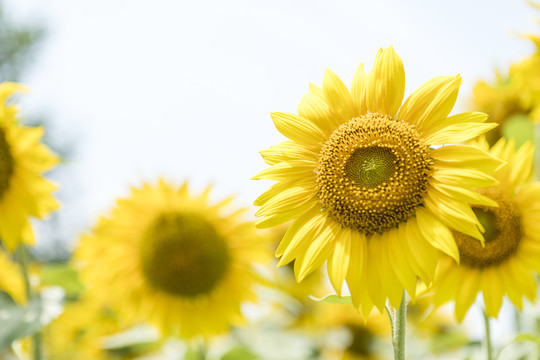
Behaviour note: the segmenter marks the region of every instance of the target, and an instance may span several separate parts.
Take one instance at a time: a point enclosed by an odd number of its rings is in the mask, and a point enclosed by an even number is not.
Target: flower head
[[[257,283],[258,276],[252,266],[252,262],[265,260],[266,243],[252,224],[241,220],[243,210],[227,213],[226,206],[233,198],[228,198],[216,204],[209,204],[209,187],[199,196],[190,195],[186,182],[179,189],[162,180],[155,185],[144,184],[141,188],[133,188],[130,197],[119,200],[110,217],[102,217],[91,233],[83,237],[75,255],[83,268],[83,278],[91,285],[91,291],[102,294],[118,314],[133,321],[147,320],[161,328],[165,332],[179,332],[183,337],[207,336],[227,331],[230,325],[240,324],[243,320],[240,309],[241,302],[255,300],[253,288]]]
[[[44,218],[49,212],[58,208],[58,204],[52,195],[57,187],[42,177],[42,173],[48,171],[58,162],[58,158],[44,145],[38,142],[43,134],[43,127],[30,128],[20,125],[16,117],[17,113],[16,106],[6,103],[7,98],[17,91],[25,91],[24,87],[14,83],[5,82],[0,84],[0,239],[9,250],[13,251],[21,241],[31,245],[35,242],[32,230],[28,217]]]
[[[514,141],[501,139],[490,150],[492,154],[508,162],[505,166],[501,167],[494,175],[501,183],[497,186],[481,189],[481,193],[495,202],[497,207],[474,204],[473,208],[485,230],[485,246],[483,247],[468,235],[458,232],[454,232],[461,259],[460,267],[451,258],[445,257],[439,263],[434,283],[436,291],[434,299],[438,305],[453,299],[455,300],[455,315],[460,322],[464,317],[480,291],[483,295],[486,311],[489,316],[497,317],[505,294],[521,310],[523,295],[532,301],[536,296],[535,283],[532,273],[540,271],[540,228],[538,221],[540,214],[540,183],[527,183],[531,176],[534,148],[527,142],[516,151]],[[489,146],[486,140],[482,138],[475,145],[488,151]]]
[[[326,71],[321,89],[311,84],[311,92],[303,97],[298,108],[298,115],[286,113],[273,113],[272,118],[278,130],[290,139],[261,152],[263,158],[271,167],[260,172],[253,178],[279,181],[254,202],[261,207],[255,215],[264,217],[257,222],[259,227],[270,227],[293,219],[276,252],[281,266],[295,259],[296,279],[300,280],[327,260],[330,280],[340,295],[343,281],[347,281],[355,306],[361,306],[366,316],[375,304],[382,312],[387,297],[394,306],[399,306],[404,288],[414,297],[417,276],[429,283],[434,276],[438,249],[458,260],[459,254],[450,227],[483,241],[480,226],[468,203],[490,205],[494,202],[472,189],[496,184],[495,180],[482,171],[492,171],[502,164],[499,160],[474,147],[455,145],[434,149],[430,146],[462,142],[497,126],[483,123],[488,116],[480,113],[464,113],[448,117],[456,100],[461,80],[459,76],[444,76],[435,78],[425,83],[402,103],[405,89],[404,65],[392,47],[379,51],[369,75],[364,72],[363,63],[357,70],[350,89],[330,70]]]

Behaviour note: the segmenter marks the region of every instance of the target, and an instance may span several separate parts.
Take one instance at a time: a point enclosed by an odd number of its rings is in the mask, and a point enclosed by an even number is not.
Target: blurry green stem
[[[387,312],[389,316],[391,325],[392,333],[392,342],[394,353],[394,360],[405,360],[405,346],[406,324],[407,300],[407,295],[404,289],[401,303],[399,309],[395,310],[394,308],[390,309],[387,306]]]
[[[489,317],[485,310],[483,309],[484,322],[485,326],[485,336],[487,352],[487,360],[493,360],[493,353],[492,348],[491,337],[490,324]]]
[[[34,295],[31,288],[30,278],[29,274],[28,265],[28,255],[27,250],[25,245],[21,243],[18,249],[18,254],[23,274],[25,288],[25,292],[28,303],[31,301]],[[33,360],[41,360],[41,336],[40,332],[36,332],[36,333],[32,335],[32,348]]]

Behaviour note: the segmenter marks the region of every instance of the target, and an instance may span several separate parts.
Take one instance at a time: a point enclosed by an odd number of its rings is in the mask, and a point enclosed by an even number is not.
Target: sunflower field
[[[312,0],[171,2],[119,1],[0,0],[0,360],[376,360],[435,359],[540,360],[540,3],[511,0],[399,1]]]

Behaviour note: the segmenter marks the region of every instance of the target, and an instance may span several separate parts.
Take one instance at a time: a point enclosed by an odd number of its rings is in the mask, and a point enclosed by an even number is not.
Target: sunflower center
[[[376,187],[385,183],[394,175],[396,168],[395,163],[397,159],[393,152],[389,148],[376,146],[356,150],[345,163],[345,173],[347,177],[358,185],[370,188]]]
[[[397,226],[408,219],[423,202],[431,176],[433,160],[430,156],[429,148],[412,125],[383,115],[372,113],[353,119],[337,128],[323,146],[319,155],[316,180],[319,199],[323,207],[333,218],[344,226],[356,229],[367,234],[383,232]]]
[[[10,147],[7,141],[4,131],[0,128],[0,198],[2,197],[9,187],[11,176],[13,175],[14,167],[14,160],[10,150]]]
[[[347,327],[351,332],[352,336],[352,340],[350,344],[346,350],[351,353],[355,355],[362,356],[368,356],[374,353],[373,348],[375,338],[371,331],[364,326],[359,325],[355,324],[348,324]]]
[[[140,253],[143,274],[150,284],[156,288],[173,295],[191,297],[210,292],[223,277],[230,263],[231,258],[227,244],[224,239],[209,222],[199,215],[188,213],[164,213],[157,217],[144,233]]]
[[[521,227],[521,218],[517,207],[509,196],[496,189],[480,189],[479,192],[497,202],[499,206],[498,208],[491,207],[473,206],[473,210],[486,231],[484,234],[485,242],[484,248],[479,241],[467,235],[458,232],[454,232],[454,236],[460,253],[461,264],[471,267],[484,267],[497,265],[503,263],[517,251],[521,237],[522,232]]]

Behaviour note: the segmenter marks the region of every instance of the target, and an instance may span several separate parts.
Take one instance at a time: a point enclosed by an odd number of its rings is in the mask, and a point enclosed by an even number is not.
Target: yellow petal
[[[335,241],[339,232],[341,229],[341,224],[328,220],[327,222],[320,232],[314,238],[310,239],[311,242],[304,254],[303,258],[299,261],[295,262],[295,270],[298,265],[298,270],[295,271],[297,281],[301,282],[306,276],[319,267],[331,256]]]
[[[340,121],[332,115],[328,106],[324,100],[319,97],[312,94],[305,94],[302,98],[298,106],[298,114],[303,117],[310,120],[322,130],[328,136],[336,127],[340,125]]]
[[[314,207],[294,220],[288,228],[275,253],[276,257],[282,256],[286,248],[288,248],[298,232],[302,231],[303,232],[307,231],[312,226],[319,223],[325,219],[323,217],[321,220],[322,213],[320,208]]]
[[[327,267],[329,278],[337,294],[341,295],[342,286],[346,276],[349,267],[351,255],[352,230],[349,228],[344,228],[338,233],[334,247],[333,253],[328,262]]]
[[[480,283],[480,275],[479,271],[472,270],[467,272],[467,276],[462,277],[462,281],[459,287],[459,292],[456,298],[455,307],[455,314],[458,322],[462,322],[468,310],[475,300],[479,291]]]
[[[399,56],[395,52],[391,46],[383,50],[380,49],[368,76],[367,93],[366,92],[368,111],[388,115],[392,117],[396,114],[403,100],[405,88],[405,74],[403,64]]]
[[[410,95],[401,108],[398,115],[398,119],[406,121],[415,125],[420,132],[422,132],[446,118],[454,106],[461,83],[461,78],[458,74],[454,76],[443,76],[434,78],[426,82]]]
[[[331,111],[337,118],[342,123],[349,121],[354,117],[354,108],[349,91],[346,86],[337,75],[328,69],[325,72],[323,82],[323,90],[325,99],[328,104]]]
[[[300,254],[304,254],[312,240],[317,236],[327,221],[327,216],[320,214],[313,217],[309,220],[295,233],[290,236],[289,233],[289,229],[282,240],[283,243],[287,243],[286,248],[282,250],[283,254],[277,265],[278,266],[282,266],[290,262]],[[281,251],[280,246],[276,252],[277,253]]]
[[[292,181],[298,179],[298,180],[309,179],[315,179],[315,174],[316,162],[304,160],[293,160],[281,162],[263,170],[251,178],[254,180],[258,180],[263,179],[281,181],[285,180]]]
[[[315,183],[307,185],[290,187],[275,196],[265,203],[255,214],[256,217],[263,216],[268,216],[292,210],[312,200],[316,195],[314,190],[315,186]]]
[[[459,264],[459,251],[452,234],[448,227],[434,217],[426,210],[420,207],[416,212],[416,216],[419,228],[425,239],[433,246],[451,257]]]
[[[454,124],[442,129],[439,131],[429,136],[425,137],[426,142],[431,145],[440,145],[460,143],[478,136],[498,126],[496,123],[464,123],[462,124]]]
[[[454,115],[443,119],[438,122],[433,124],[428,128],[424,128],[423,132],[423,136],[427,137],[451,125],[467,123],[482,123],[487,120],[489,116],[487,114],[479,112],[468,112]]]
[[[305,145],[315,147],[324,143],[326,136],[322,130],[310,121],[303,118],[297,115],[287,113],[275,112],[270,114],[278,131],[288,138]]]
[[[363,115],[367,113],[366,95],[367,81],[367,76],[364,70],[364,65],[362,62],[358,67],[355,73],[352,81],[351,90],[351,96],[355,110],[355,116]]]
[[[411,254],[411,264],[419,277],[425,282],[430,284],[433,280],[437,262],[437,254],[435,249],[425,239],[418,226],[417,219],[411,218],[399,227],[400,238],[406,239],[409,250],[409,254]]]
[[[501,285],[500,281],[500,277],[498,273],[498,269],[495,267],[488,267],[484,269],[481,280],[481,287],[483,295],[485,307],[487,314],[491,317],[497,318],[503,300],[504,292]]]
[[[365,277],[365,271],[367,259],[367,242],[364,234],[360,234],[359,232],[350,230],[345,230],[350,232],[349,236],[351,237],[350,248],[350,257],[349,266],[346,278],[351,295],[353,303],[357,308],[362,304],[366,297],[366,287],[363,280]]]
[[[505,163],[505,162],[495,157],[490,154],[472,146],[460,145],[451,145],[449,146],[443,146],[431,152],[432,157],[451,166],[454,165],[457,167],[467,168],[471,168],[488,173],[492,173]]]
[[[309,148],[302,145],[293,141],[285,141],[280,143],[262,151],[260,153],[266,163],[270,165],[273,165],[280,162],[294,160],[306,160],[317,161],[318,154]]]
[[[499,181],[483,172],[472,169],[457,169],[450,167],[442,166],[438,164],[434,168],[432,176],[437,181],[448,185],[468,187],[469,188],[479,188],[499,185]]]

